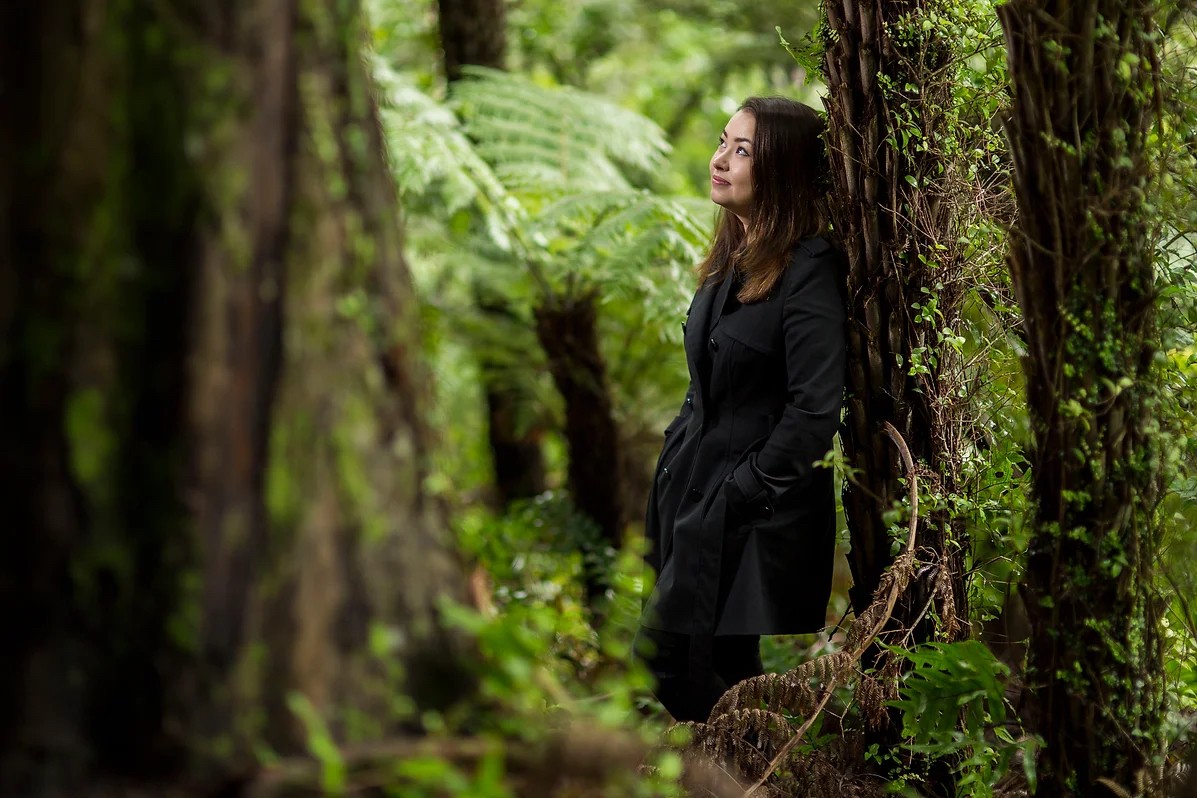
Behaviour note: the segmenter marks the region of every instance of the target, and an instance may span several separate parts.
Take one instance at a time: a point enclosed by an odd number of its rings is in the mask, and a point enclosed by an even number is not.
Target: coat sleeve
[[[729,475],[725,489],[730,505],[755,516],[772,515],[772,503],[809,476],[815,463],[827,453],[839,425],[845,377],[846,350],[844,298],[841,289],[842,275],[837,252],[826,248],[819,256],[803,254],[789,266],[796,270],[784,301],[782,322],[788,398],[781,417],[761,449],[745,458]]]

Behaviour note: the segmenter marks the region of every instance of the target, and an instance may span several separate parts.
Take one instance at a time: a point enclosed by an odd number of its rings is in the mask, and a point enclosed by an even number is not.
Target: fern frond
[[[405,242],[405,253],[421,294],[426,302],[445,307],[447,312],[458,312],[486,297],[502,297],[504,304],[521,315],[523,321],[528,322],[536,296],[536,286],[519,260],[494,242],[492,236],[481,228],[453,235],[446,235],[445,226],[434,219],[414,217],[408,220]]]
[[[739,709],[713,718],[706,726],[712,735],[717,732],[752,741],[754,747],[761,752],[766,761],[770,760],[792,735],[794,730],[783,716],[766,709],[752,708],[754,709]],[[759,777],[760,773],[750,774],[754,778]]]
[[[702,257],[709,238],[698,208],[709,213],[709,203],[674,197],[663,197],[642,191],[593,193],[567,197],[545,208],[535,219],[536,229],[547,240],[557,242],[554,268],[564,268],[583,276],[589,283],[601,286],[609,299],[623,296],[662,297],[665,303],[664,312],[673,315],[692,289],[689,271]]]
[[[690,729],[693,735],[689,748],[691,755],[700,754],[711,758],[739,776],[752,781],[758,780],[795,732],[782,715],[759,709],[746,710],[741,709],[714,718],[708,723],[690,722],[679,724]],[[844,772],[843,761],[857,761],[858,757],[845,756],[837,748],[843,747],[841,739],[839,747],[834,743],[825,748],[790,753],[783,767],[772,772],[766,782],[750,794],[755,798],[769,796],[796,796],[838,798],[859,793],[845,784],[848,774]]]
[[[701,723],[688,723],[694,735],[690,745],[691,749],[699,751],[718,762],[733,764],[742,777],[751,780],[758,779],[770,763],[765,753],[728,728],[716,727]]]
[[[626,173],[648,177],[665,168],[669,146],[662,131],[655,123],[604,98],[567,87],[544,87],[516,74],[470,66],[466,73],[472,78],[454,84],[451,103],[461,116],[471,137],[483,144],[486,159],[505,174],[518,176],[532,171],[544,175],[552,172],[557,180],[540,185],[589,190],[619,190],[627,188]]]
[[[818,704],[820,688],[829,682],[841,680],[854,669],[855,661],[845,650],[820,656],[784,673],[769,673],[742,681],[729,689],[712,710],[712,717],[736,710],[766,706],[795,715],[804,716],[811,714]]]
[[[522,206],[512,195],[496,172],[471,141],[460,121],[450,109],[421,90],[408,79],[391,68],[382,59],[374,58],[372,64],[375,80],[382,94],[381,113],[391,167],[405,204],[418,207],[422,200],[438,206],[438,213],[448,216],[466,207],[477,208],[493,241],[504,250],[512,250],[514,234],[524,223],[526,215]]]

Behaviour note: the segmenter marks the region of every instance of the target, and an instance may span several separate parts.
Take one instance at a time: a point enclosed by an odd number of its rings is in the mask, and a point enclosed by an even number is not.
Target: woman
[[[810,107],[782,98],[749,98],[727,124],[710,163],[711,198],[722,210],[711,252],[699,268],[699,286],[683,326],[691,382],[679,415],[667,427],[647,512],[648,559],[658,578],[641,623],[642,650],[657,681],[657,696],[675,719],[703,721],[728,686],[763,672],[759,651],[759,635],[810,632],[823,628],[830,591],[835,532],[833,473],[815,465],[829,450],[840,419],[845,360],[843,279],[840,255],[827,243],[822,207],[825,160],[821,119]]]

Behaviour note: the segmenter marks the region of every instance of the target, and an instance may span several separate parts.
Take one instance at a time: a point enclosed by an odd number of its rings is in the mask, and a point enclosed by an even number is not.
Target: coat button
[[[685,401],[687,405],[693,406],[693,397],[689,396],[687,396]]]
[[[664,480],[668,481],[671,477],[670,471],[669,471],[668,467],[663,467],[661,473]]]
[[[717,342],[713,337],[709,339],[709,345],[712,351],[717,351],[719,347]]]
[[[702,497],[702,492],[697,489],[691,489],[689,493],[690,499],[695,502],[701,501]]]

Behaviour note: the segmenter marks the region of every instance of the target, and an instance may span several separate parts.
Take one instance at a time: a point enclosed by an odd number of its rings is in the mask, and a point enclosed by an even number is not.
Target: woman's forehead
[[[741,137],[751,140],[755,132],[755,117],[751,112],[741,109],[732,116],[727,123],[725,130],[730,138]]]

